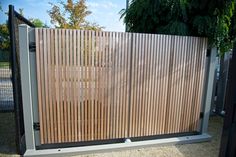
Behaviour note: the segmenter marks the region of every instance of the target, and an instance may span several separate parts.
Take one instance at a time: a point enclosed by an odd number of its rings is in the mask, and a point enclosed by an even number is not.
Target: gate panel
[[[204,78],[207,43],[206,39],[201,38],[161,35],[139,34],[135,34],[134,41],[135,48],[133,52],[133,62],[132,66],[133,70],[132,74],[131,103],[131,122],[130,137],[144,136],[166,134],[197,131],[200,117],[200,112],[203,88],[203,82]]]
[[[131,34],[125,33],[116,33],[87,31],[56,29],[36,29],[36,47],[38,91],[38,95],[40,127],[40,136],[41,144],[98,140],[114,139],[127,137],[128,125],[128,99],[130,62],[130,48]]]
[[[197,131],[199,123],[205,67],[207,40],[203,38],[176,36],[147,34],[127,33],[56,29],[36,29],[36,49],[38,96],[40,127],[40,140],[42,144],[104,140],[176,133]]]

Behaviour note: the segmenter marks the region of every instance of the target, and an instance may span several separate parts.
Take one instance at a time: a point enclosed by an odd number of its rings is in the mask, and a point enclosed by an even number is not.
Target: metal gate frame
[[[201,110],[203,114],[201,121],[200,133],[197,135],[183,135],[179,137],[169,137],[161,139],[154,139],[142,141],[130,142],[108,144],[96,145],[79,147],[75,147],[47,149],[38,149],[37,147],[39,144],[39,131],[36,129],[38,125],[32,125],[38,123],[37,95],[36,64],[35,43],[35,30],[26,25],[19,25],[19,33],[20,57],[21,73],[24,78],[25,79],[21,79],[22,89],[24,89],[22,93],[25,130],[26,148],[25,156],[35,156],[45,155],[80,154],[95,152],[99,152],[107,150],[114,150],[131,148],[136,147],[143,147],[152,145],[169,144],[182,144],[198,142],[208,141],[212,138],[207,132],[209,118],[210,112],[211,100],[213,88],[213,84],[216,62],[217,49],[213,48],[207,52],[206,73],[204,83],[204,95],[202,99],[202,106]]]
[[[222,133],[221,137],[221,141],[220,148],[219,157],[223,157],[234,156],[236,155],[236,102],[236,92],[235,94],[236,86],[236,68],[235,70],[236,62],[236,42],[234,42],[234,45],[232,54],[232,58],[230,59],[228,77],[227,86],[225,107],[226,111],[226,115],[225,115]]]
[[[16,21],[17,20],[19,20],[24,23],[31,27],[35,26],[29,21],[14,10],[14,6],[13,5],[9,5],[8,22],[8,26],[10,38],[10,53],[11,51],[10,58],[10,65],[12,73],[12,77],[11,79],[13,86],[13,99],[14,103],[15,123],[15,129],[16,135],[15,139],[16,143],[16,149],[19,154],[23,154],[25,150],[24,131],[23,113],[22,96],[21,92],[22,88],[20,80],[21,80],[20,76],[19,53],[17,50],[17,40],[16,42],[17,35],[16,28],[18,27]]]

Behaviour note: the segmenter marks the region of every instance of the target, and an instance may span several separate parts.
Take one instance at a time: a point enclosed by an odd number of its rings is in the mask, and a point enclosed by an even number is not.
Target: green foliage
[[[6,23],[2,24],[0,24],[0,63],[4,61],[8,61],[9,59],[9,50],[10,50],[9,48],[10,44],[9,33],[8,28]],[[0,1],[0,12],[3,12],[2,6]],[[1,63],[0,66],[1,68]]]
[[[4,23],[0,24],[0,61],[9,61],[10,51],[10,41],[9,32],[8,28],[7,21]],[[42,21],[38,19],[30,18],[30,21],[37,27],[46,27],[46,26]],[[21,9],[23,8],[19,9],[19,13],[23,16],[23,9]],[[1,5],[0,3],[0,11],[3,12]],[[6,14],[8,14],[7,11]]]
[[[23,8],[19,8],[19,14],[23,16],[24,16],[24,12],[23,14],[24,10]]]
[[[4,51],[0,50],[0,63],[3,62],[9,62],[10,57],[10,53],[9,52],[11,51]]]
[[[62,28],[81,29],[100,30],[104,28],[95,23],[90,23],[84,19],[86,18],[86,17],[92,13],[88,10],[88,9],[85,3],[87,1],[85,0],[80,0],[76,2],[73,2],[73,0],[67,0],[67,2],[59,1],[59,4],[48,3],[52,6],[51,10],[48,10],[48,13],[51,19],[51,23],[55,25],[55,27]]]
[[[1,52],[0,55],[0,68],[8,68],[10,66],[9,63],[10,62],[5,62],[1,61]],[[8,61],[8,60],[7,59],[7,61]]]
[[[29,19],[35,26],[36,27],[47,27],[45,23],[44,23],[39,19],[35,18],[37,19],[32,18],[30,19]]]
[[[236,36],[231,34],[235,29],[235,25],[232,25],[233,16],[235,19],[235,0],[225,0],[227,1],[219,0],[155,0],[132,0],[129,6],[128,10],[121,10],[121,18],[124,17],[124,22],[127,26],[127,30],[131,32],[156,33],[163,34],[173,34],[180,35],[195,36],[208,37],[210,46],[217,46],[223,52],[227,51],[230,48],[232,48],[232,43]]]
[[[0,50],[7,51],[9,50],[10,41],[9,39],[9,35],[8,28],[6,24],[0,24]]]
[[[39,19],[37,18],[29,18],[29,21],[33,23],[35,26],[36,27],[49,27]],[[25,9],[21,8],[20,7],[19,12],[23,17],[24,15],[24,10]]]
[[[0,2],[0,9],[1,13],[3,10]]]

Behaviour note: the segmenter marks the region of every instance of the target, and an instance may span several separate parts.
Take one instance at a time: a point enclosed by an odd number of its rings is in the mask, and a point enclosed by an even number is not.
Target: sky
[[[88,10],[92,12],[86,19],[91,22],[94,22],[106,28],[103,29],[106,31],[111,31],[124,32],[125,30],[125,26],[122,19],[120,19],[120,16],[119,11],[124,8],[126,4],[126,0],[87,0],[86,3],[88,7]],[[19,8],[23,8],[23,12],[25,17],[28,18],[37,18],[44,22],[45,23],[50,26],[52,26],[50,22],[50,18],[47,12],[51,7],[50,8],[49,2],[56,3],[59,1],[57,0],[5,0],[0,0],[4,12],[8,12],[8,5],[10,4],[14,5],[16,11],[20,10],[19,9]],[[0,23],[4,23],[7,19],[7,15],[5,15],[2,11],[0,14]]]

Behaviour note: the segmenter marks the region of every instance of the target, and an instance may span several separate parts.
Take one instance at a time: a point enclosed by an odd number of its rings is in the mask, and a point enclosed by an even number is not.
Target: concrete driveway
[[[219,152],[220,143],[222,126],[223,126],[223,118],[215,116],[210,118],[209,128],[209,132],[213,137],[212,141],[208,142],[192,144],[178,145],[174,145],[154,147],[139,149],[135,149],[122,151],[112,152],[93,154],[83,155],[81,156],[79,155],[75,157],[217,157]],[[0,156],[2,157],[16,156],[14,146],[14,113],[0,113]]]

